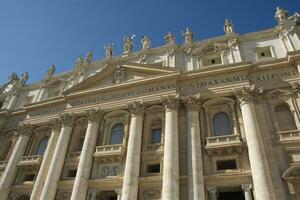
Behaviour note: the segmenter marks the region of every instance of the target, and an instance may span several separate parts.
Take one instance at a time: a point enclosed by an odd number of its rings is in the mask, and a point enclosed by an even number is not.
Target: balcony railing
[[[279,138],[279,142],[283,144],[289,143],[300,142],[300,130],[290,130],[288,131],[279,131],[278,134]]]
[[[94,155],[94,157],[104,162],[105,163],[114,162],[118,162],[122,161],[125,156],[126,150],[126,148],[121,144],[117,144],[115,145],[109,145],[101,146],[97,146]]]
[[[41,165],[43,158],[41,155],[32,155],[28,156],[24,156],[22,157],[21,158],[18,165],[19,167],[28,168],[30,169],[37,168]]]
[[[161,143],[158,143],[154,144],[150,144],[143,146],[143,152],[146,153],[156,153],[154,152],[158,153],[162,153],[163,151],[163,144]]]
[[[238,153],[242,151],[243,144],[242,143],[239,135],[226,135],[224,136],[207,137],[206,140],[206,147],[205,147],[209,154],[216,154],[220,155],[223,154],[236,152]]]

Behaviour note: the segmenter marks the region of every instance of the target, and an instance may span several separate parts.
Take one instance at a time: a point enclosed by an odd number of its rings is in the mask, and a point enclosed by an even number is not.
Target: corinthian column
[[[245,134],[247,142],[251,170],[255,192],[255,197],[259,200],[274,200],[272,193],[272,188],[271,190],[272,185],[267,175],[267,172],[269,168],[268,160],[264,153],[261,131],[257,117],[254,104],[255,98],[262,94],[262,90],[259,90],[253,86],[254,87],[246,87],[236,90],[235,92],[240,104],[244,125],[245,130]]]
[[[179,200],[179,162],[178,139],[178,113],[179,101],[178,97],[169,96],[161,99],[161,100],[165,107],[165,130],[164,147],[163,170],[163,175],[162,196],[162,200]]]
[[[190,97],[185,100],[187,111],[187,136],[188,158],[188,188],[189,192],[188,198],[190,200],[201,200],[205,199],[204,180],[203,173],[202,152],[201,141],[199,121],[199,100],[194,97]]]
[[[23,124],[19,126],[18,131],[18,138],[7,164],[4,172],[1,179],[0,186],[0,199],[6,200],[8,198],[10,187],[13,183],[17,174],[17,165],[20,159],[24,154],[26,149],[29,142],[30,137],[32,133],[32,127],[28,124]]]
[[[36,179],[31,195],[30,200],[39,200],[47,175],[50,165],[53,155],[58,138],[61,127],[61,125],[60,120],[56,119],[50,121],[50,125],[52,129],[51,135],[49,141],[47,145],[47,148],[43,157],[43,160]]]
[[[251,185],[252,184],[242,184],[242,188],[244,192],[245,200],[253,200],[252,195],[251,188],[252,190]]]
[[[95,147],[100,124],[103,116],[103,111],[99,109],[95,110],[91,110],[87,112],[88,120],[89,120],[83,145],[82,150],[80,155],[80,159],[76,176],[72,192],[71,199],[72,200],[85,200],[87,195],[88,185],[88,181],[92,166],[93,158],[93,154]]]
[[[126,161],[125,165],[124,178],[123,182],[122,195],[121,200],[137,200],[138,191],[139,177],[140,168],[141,148],[142,139],[143,117],[145,108],[145,104],[141,101],[142,102],[136,102],[128,105],[131,112],[131,119],[127,151]]]
[[[56,146],[54,151],[53,156],[47,176],[41,196],[40,200],[53,200],[55,197],[57,186],[57,181],[58,183],[63,168],[65,157],[67,152],[68,146],[72,131],[73,123],[73,118],[69,114],[65,114],[60,116],[60,121],[61,119],[62,126]]]

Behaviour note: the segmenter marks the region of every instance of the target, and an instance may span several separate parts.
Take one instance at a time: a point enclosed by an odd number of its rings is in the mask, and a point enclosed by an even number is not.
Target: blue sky
[[[177,43],[181,44],[183,40],[179,32],[189,26],[193,31],[197,40],[223,35],[223,24],[226,17],[233,21],[236,31],[241,34],[273,27],[276,23],[274,16],[276,5],[289,10],[290,14],[300,11],[300,0],[294,0],[222,0],[211,0],[207,1],[197,0],[118,0],[0,0],[0,84],[5,83],[10,73],[15,71],[20,74],[27,70],[30,76],[29,83],[35,82],[43,78],[51,64],[57,64],[57,73],[66,71],[71,69],[79,55],[84,54],[90,50],[94,51],[94,59],[102,59],[104,55],[103,44],[114,43],[116,47],[114,54],[119,55],[122,50],[122,42],[124,35],[136,34],[135,43],[135,50],[140,49],[140,37],[148,34],[152,40],[152,46],[155,47],[164,44],[164,35],[169,31],[173,32],[176,36]]]

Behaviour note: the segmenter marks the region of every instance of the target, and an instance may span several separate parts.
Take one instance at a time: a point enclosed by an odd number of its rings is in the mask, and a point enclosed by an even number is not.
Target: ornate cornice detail
[[[19,125],[18,128],[18,134],[24,135],[28,137],[29,137],[31,136],[33,132],[33,128],[31,124],[27,123],[23,123]]]
[[[72,126],[74,121],[74,119],[72,115],[73,114],[66,113],[64,114],[59,115],[59,119],[60,119],[62,125],[65,126]]]
[[[99,122],[103,119],[104,113],[104,111],[102,109],[98,108],[96,109],[92,109],[86,112],[88,120],[94,122]]]
[[[247,102],[251,102],[258,99],[258,97],[262,97],[263,95],[263,89],[262,87],[258,87],[255,85],[250,85],[252,86],[248,86],[234,89],[234,93],[237,98],[240,102],[240,103]]]
[[[243,190],[246,192],[251,192],[252,186],[252,184],[243,184],[241,185]]]
[[[177,110],[179,108],[180,104],[180,99],[178,95],[174,96],[169,95],[167,96],[161,97],[161,101],[164,106],[165,106],[165,110],[168,111],[173,110]]]
[[[56,131],[60,131],[61,127],[61,121],[59,119],[55,118],[56,119],[51,119],[49,122],[49,126],[50,126],[52,130]]]
[[[143,100],[139,101],[136,101],[132,103],[129,103],[128,106],[129,109],[133,116],[134,115],[138,115],[142,116],[144,113],[145,112],[146,104]]]
[[[200,98],[195,96],[189,96],[186,98],[182,99],[184,103],[189,110],[197,111],[199,110],[200,102]]]

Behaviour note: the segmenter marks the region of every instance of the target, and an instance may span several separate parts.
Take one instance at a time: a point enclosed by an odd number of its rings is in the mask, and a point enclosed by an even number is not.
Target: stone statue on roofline
[[[185,44],[191,44],[193,41],[193,32],[188,28],[187,27],[185,32],[181,31],[182,35],[183,35],[185,40]]]
[[[93,54],[93,52],[92,51],[88,51],[85,58],[84,63],[88,65],[89,64],[92,62]]]
[[[55,72],[56,68],[56,67],[53,63],[51,66],[47,71],[47,78],[48,78],[52,77]]]
[[[143,36],[141,40],[142,48],[142,50],[149,49],[150,48],[151,42],[150,38],[147,36]]]
[[[114,44],[107,44],[109,45],[104,45],[105,53],[105,58],[108,59],[112,58],[113,54],[113,52]]]
[[[175,44],[175,39],[176,39],[174,35],[170,32],[168,32],[168,33],[164,38],[166,41],[167,45],[171,45]]]
[[[9,80],[9,83],[14,83],[18,81],[19,81],[19,79],[18,75],[14,72],[13,71],[9,77],[8,76]]]
[[[226,19],[224,25],[224,31],[226,34],[230,34],[234,33],[234,29],[233,24],[231,20]]]
[[[133,34],[132,35],[131,37],[125,36],[123,40],[124,44],[124,49],[123,54],[127,54],[131,53],[134,47],[134,45],[133,41],[136,36],[137,35]]]
[[[22,74],[21,79],[21,85],[24,86],[29,78],[29,74],[26,70],[26,72]]]
[[[82,55],[81,55],[77,58],[76,63],[76,67],[80,67],[84,66],[84,61],[85,61]]]
[[[280,24],[281,24],[288,20],[288,11],[280,8],[278,7],[276,7],[275,17],[279,25]]]

